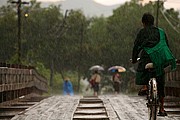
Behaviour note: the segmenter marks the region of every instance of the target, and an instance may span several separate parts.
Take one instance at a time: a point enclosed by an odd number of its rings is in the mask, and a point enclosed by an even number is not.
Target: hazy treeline
[[[143,13],[148,11],[149,12],[156,16],[157,12],[157,7],[156,2],[152,2],[144,6],[138,3],[138,0],[132,0],[131,2],[127,2],[123,5],[113,11],[113,15],[108,17],[86,17],[81,10],[68,10],[66,14],[62,12],[61,5],[56,6],[52,5],[47,8],[42,8],[40,3],[32,0],[29,5],[22,5],[21,18],[21,64],[35,66],[42,65],[51,71],[51,76],[49,76],[52,82],[53,77],[53,73],[63,73],[66,71],[77,71],[80,77],[86,75],[90,66],[98,64],[103,65],[106,69],[111,66],[116,65],[121,65],[128,69],[132,66],[129,62],[132,52],[133,42],[139,29],[142,27],[141,22],[141,18]],[[10,4],[11,0],[9,0],[9,5],[0,7],[0,62],[17,63],[17,49],[18,45],[17,40],[17,33],[18,29],[17,22],[17,5]],[[168,35],[170,47],[176,58],[180,59],[180,47],[178,46],[180,42],[180,23],[179,12],[172,9],[165,9],[162,2],[160,6],[158,26],[164,29]],[[27,18],[23,15],[28,13]],[[127,74],[131,74],[128,71]]]

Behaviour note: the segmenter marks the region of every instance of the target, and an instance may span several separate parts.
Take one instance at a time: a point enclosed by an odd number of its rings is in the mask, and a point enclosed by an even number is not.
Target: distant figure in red
[[[118,70],[115,70],[115,72],[112,78],[114,90],[116,95],[117,94],[118,94],[120,90],[121,78],[120,73],[119,75]]]

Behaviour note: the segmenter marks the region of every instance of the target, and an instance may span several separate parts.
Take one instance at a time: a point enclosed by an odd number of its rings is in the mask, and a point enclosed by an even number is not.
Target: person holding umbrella
[[[117,69],[116,69],[112,77],[113,85],[115,93],[116,96],[118,94],[120,90],[121,78],[120,74],[119,74]]]
[[[118,94],[120,90],[120,85],[122,82],[121,77],[119,73],[127,71],[126,70],[124,67],[120,66],[113,66],[111,67],[107,70],[113,73],[114,73],[112,77],[113,85],[115,93],[116,94]]]
[[[98,65],[93,65],[95,66],[91,66],[89,70],[92,71],[93,71],[93,73],[89,81],[92,88],[93,88],[94,94],[96,97],[98,95],[99,89],[99,85],[101,81],[101,79],[102,79],[100,74],[99,73],[100,71],[104,71],[104,68],[102,66]]]
[[[98,94],[99,88],[99,84],[101,81],[101,77],[98,71],[99,70],[95,70],[93,74],[90,79],[90,83],[94,91],[94,96],[97,96]]]

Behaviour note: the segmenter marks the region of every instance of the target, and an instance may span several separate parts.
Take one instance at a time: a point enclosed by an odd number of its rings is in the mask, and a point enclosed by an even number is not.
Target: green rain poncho
[[[157,45],[152,48],[144,47],[144,49],[148,54],[151,60],[152,61],[156,71],[156,75],[158,76],[163,74],[163,69],[169,65],[171,65],[171,70],[173,70],[177,67],[176,66],[175,58],[168,47],[166,43],[164,31],[163,30],[159,28],[160,37],[160,41]]]
[[[152,27],[152,26],[148,28],[142,30],[140,34],[141,37],[140,37],[136,39],[140,39],[146,38],[145,40],[140,42],[138,41],[136,44],[136,45],[133,50],[134,59],[138,57],[137,56],[141,49],[144,53],[145,54],[141,55],[142,59],[139,63],[138,69],[136,75],[136,84],[139,85],[143,85],[147,84],[149,79],[149,74],[148,76],[147,71],[145,72],[144,68],[147,63],[152,62],[154,66],[155,70],[157,76],[160,76],[164,74],[164,68],[168,66],[169,65],[171,65],[171,69],[173,70],[176,68],[176,64],[175,59],[170,50],[166,42],[166,38],[165,33],[162,29],[158,28]],[[149,36],[147,38],[145,37],[147,35],[145,33],[143,37],[142,37],[144,30]],[[153,43],[155,45],[149,47],[148,45],[149,43]],[[158,35],[160,39],[158,42],[157,40],[157,33],[160,35]],[[159,30],[159,32],[154,32],[156,28],[157,29]],[[153,36],[153,32],[156,34],[156,35]],[[150,39],[149,42],[147,39]],[[147,33],[148,30],[149,33]],[[156,40],[156,41],[154,40],[155,38]],[[152,38],[152,42],[151,40]]]

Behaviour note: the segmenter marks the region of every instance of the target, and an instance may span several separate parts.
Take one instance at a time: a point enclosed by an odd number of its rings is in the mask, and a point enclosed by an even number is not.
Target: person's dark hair
[[[148,26],[153,25],[154,25],[154,17],[149,13],[144,13],[142,19],[142,23]]]

